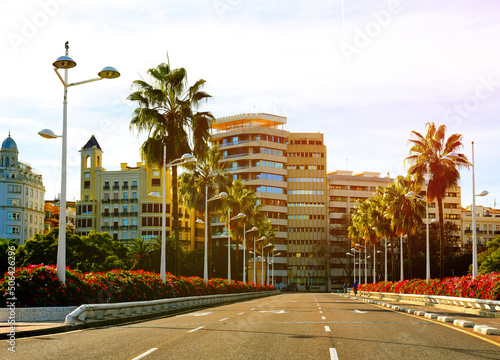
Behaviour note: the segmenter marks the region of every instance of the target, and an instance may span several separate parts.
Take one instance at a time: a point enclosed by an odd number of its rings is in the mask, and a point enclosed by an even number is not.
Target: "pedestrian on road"
[[[343,287],[343,293],[346,293],[347,291],[347,286],[344,282]]]
[[[354,294],[356,297],[357,293],[358,283],[356,279],[353,284],[353,288],[352,286]]]

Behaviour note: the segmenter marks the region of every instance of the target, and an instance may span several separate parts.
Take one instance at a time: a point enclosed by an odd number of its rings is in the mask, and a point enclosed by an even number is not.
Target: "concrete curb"
[[[471,321],[456,319],[452,317],[437,314],[419,310],[405,308],[395,305],[373,300],[345,294],[339,293],[332,293],[332,294],[357,300],[375,304],[381,306],[391,308],[397,311],[405,312],[419,316],[422,316],[431,319],[461,327],[468,328],[473,328],[473,331],[486,335],[500,335],[500,329],[486,325],[476,325]],[[468,313],[466,310],[462,313]]]

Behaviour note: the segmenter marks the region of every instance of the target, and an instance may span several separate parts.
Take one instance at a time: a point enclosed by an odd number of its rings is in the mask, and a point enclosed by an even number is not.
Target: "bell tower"
[[[81,201],[89,201],[96,200],[96,186],[98,186],[98,182],[97,175],[104,170],[102,167],[102,160],[103,152],[94,135],[93,134],[84,147],[80,150],[81,156],[81,193],[80,197]]]

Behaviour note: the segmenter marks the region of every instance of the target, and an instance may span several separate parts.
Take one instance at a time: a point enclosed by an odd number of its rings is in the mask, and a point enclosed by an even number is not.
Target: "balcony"
[[[138,199],[130,199],[130,202],[133,203],[137,203],[138,201]]]
[[[110,199],[109,198],[107,199],[102,199],[102,202],[105,203],[110,203]]]
[[[120,199],[111,199],[111,202],[114,203],[119,203],[120,201]]]
[[[128,190],[129,186],[127,185],[123,185],[122,188],[122,190]]]
[[[108,216],[110,216],[110,213],[108,212],[103,212],[101,215],[105,217]]]
[[[101,229],[101,231],[109,231],[110,230],[110,226],[102,226]]]
[[[123,216],[127,216],[131,213],[129,212],[121,212],[120,215]]]
[[[108,185],[104,185],[103,188],[103,190],[110,190],[110,186]]]
[[[125,199],[121,199],[121,202],[124,203],[128,203],[130,199],[126,198],[128,199],[123,198]]]
[[[113,190],[118,190],[121,188],[117,185],[114,185],[113,188]]]
[[[132,185],[131,188],[133,190],[137,190],[137,185]]]

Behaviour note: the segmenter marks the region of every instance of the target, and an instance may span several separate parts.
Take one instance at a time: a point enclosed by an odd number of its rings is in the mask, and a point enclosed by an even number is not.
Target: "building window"
[[[137,199],[137,192],[132,192],[132,199]]]
[[[20,220],[20,213],[15,213],[9,212],[8,215],[8,220]]]
[[[21,193],[21,186],[17,185],[9,185],[8,188],[8,192],[11,193]]]
[[[21,202],[20,199],[8,199],[8,206],[20,206]]]
[[[152,181],[151,185],[154,187],[156,186],[160,186],[161,184],[160,179],[152,179]]]
[[[20,232],[20,228],[17,226],[8,226],[7,229],[7,233],[10,234],[19,234]]]
[[[90,187],[90,181],[84,181],[84,189],[89,189]]]

